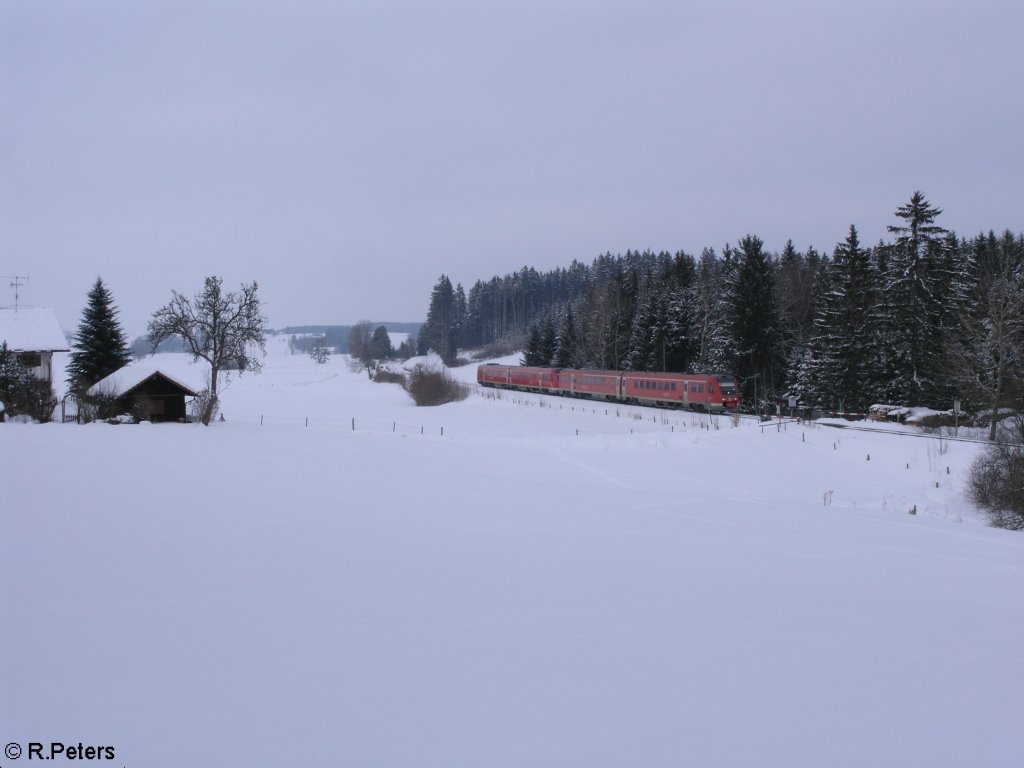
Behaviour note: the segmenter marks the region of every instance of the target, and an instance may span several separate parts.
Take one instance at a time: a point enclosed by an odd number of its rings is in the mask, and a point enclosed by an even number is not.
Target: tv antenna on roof
[[[20,297],[19,289],[28,281],[29,277],[27,276],[0,276],[0,279],[10,279],[10,286],[15,290],[15,302],[14,306],[15,312],[17,312],[19,301],[19,295]]]

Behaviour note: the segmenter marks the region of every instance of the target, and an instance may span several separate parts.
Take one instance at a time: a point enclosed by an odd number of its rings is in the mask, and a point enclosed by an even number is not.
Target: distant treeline
[[[306,336],[315,336],[322,337],[325,345],[342,354],[348,354],[350,350],[350,341],[355,325],[305,325],[301,326],[289,326],[273,333],[284,335],[296,336],[296,350],[301,351],[308,351],[301,337]],[[389,333],[409,334],[415,339],[423,323],[409,322],[375,322],[370,324],[375,328],[383,325]]]

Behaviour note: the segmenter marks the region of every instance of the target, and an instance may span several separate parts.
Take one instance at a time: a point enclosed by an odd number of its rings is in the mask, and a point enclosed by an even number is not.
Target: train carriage
[[[574,369],[560,369],[559,388],[560,393],[578,397],[587,398],[617,400],[622,398],[622,372]]]
[[[735,410],[739,404],[737,381],[733,377],[715,374],[687,374],[664,372],[632,372],[509,366],[488,363],[478,367],[477,380],[483,386],[499,387],[584,398],[602,399],[666,407],[681,407],[718,412]]]
[[[485,364],[478,367],[477,380],[479,384],[486,386],[555,393],[559,393],[559,369],[516,366],[506,366],[494,364]]]

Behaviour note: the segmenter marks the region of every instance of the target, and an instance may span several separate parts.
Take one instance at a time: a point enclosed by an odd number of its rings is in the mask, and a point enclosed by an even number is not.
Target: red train
[[[478,366],[477,379],[479,385],[577,397],[609,400],[667,407],[689,407],[695,409],[721,412],[735,410],[739,403],[738,387],[734,377],[714,374],[695,374],[586,370],[511,366],[489,363]]]

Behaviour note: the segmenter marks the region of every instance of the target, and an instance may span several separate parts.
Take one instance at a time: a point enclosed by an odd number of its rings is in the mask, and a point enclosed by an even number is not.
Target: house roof
[[[115,397],[120,397],[128,394],[137,387],[155,377],[161,377],[182,390],[188,395],[194,396],[198,393],[189,386],[152,364],[141,363],[124,366],[101,380],[88,389],[87,395],[111,395]]]
[[[39,307],[0,308],[0,342],[6,342],[10,350],[19,352],[68,351],[69,347],[54,310],[50,308]]]

